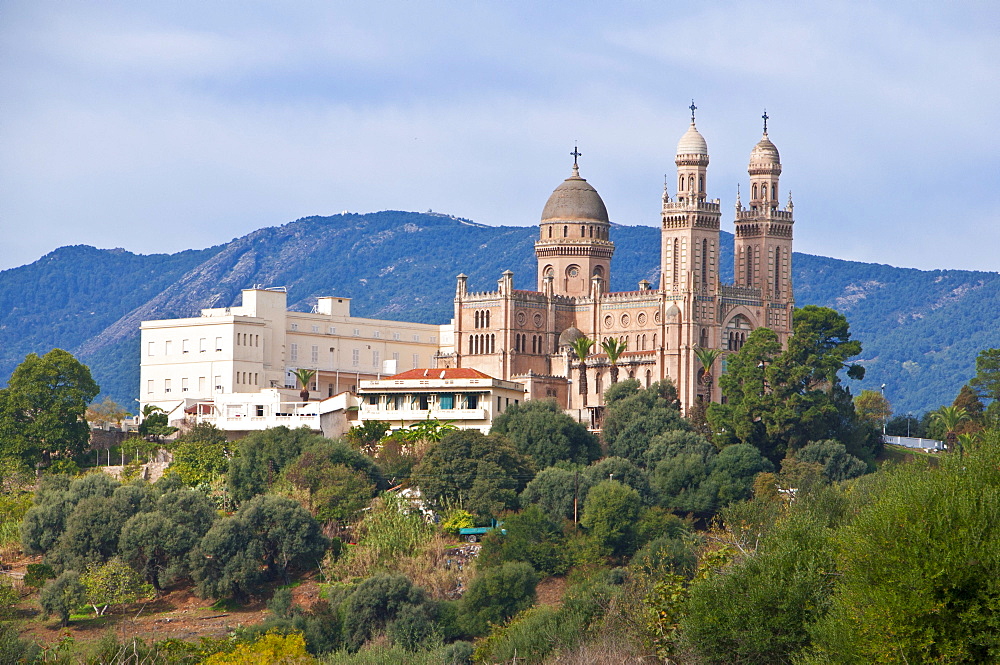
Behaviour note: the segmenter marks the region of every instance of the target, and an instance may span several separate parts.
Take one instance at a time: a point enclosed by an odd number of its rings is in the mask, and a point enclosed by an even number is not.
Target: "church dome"
[[[575,166],[573,174],[557,187],[550,196],[543,210],[541,222],[556,221],[593,221],[609,223],[608,213],[605,204],[596,190],[584,179],[579,176],[578,170]]]
[[[698,130],[693,121],[687,130],[680,140],[677,147],[677,155],[708,155],[707,144],[705,140]]]
[[[780,158],[778,150],[765,133],[760,141],[756,144],[751,153],[750,158],[750,163],[780,164]]]
[[[584,337],[584,333],[574,326],[571,326],[563,331],[560,335],[558,343],[558,347],[570,346],[579,338]]]

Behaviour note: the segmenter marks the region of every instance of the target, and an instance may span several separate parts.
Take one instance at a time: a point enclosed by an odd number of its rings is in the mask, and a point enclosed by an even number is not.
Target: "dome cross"
[[[693,98],[691,104],[689,108],[691,111],[691,121],[693,125],[695,121],[695,112],[698,108],[695,104]]]
[[[763,130],[764,134],[767,134],[767,122],[769,118],[765,108],[763,115],[760,117],[762,117],[764,122],[763,126]]]

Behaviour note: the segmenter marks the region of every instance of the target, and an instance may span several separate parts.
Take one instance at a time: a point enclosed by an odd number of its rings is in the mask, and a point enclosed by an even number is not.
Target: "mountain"
[[[304,218],[282,226],[262,229],[220,246],[165,255],[136,255],[121,249],[101,250],[85,246],[61,247],[31,264],[0,272],[0,377],[7,377],[27,353],[65,347],[89,365],[104,392],[126,406],[138,395],[139,361],[138,328],[141,320],[196,315],[200,308],[229,306],[239,301],[241,289],[254,285],[287,286],[292,309],[308,310],[320,295],[352,297],[354,315],[442,324],[451,319],[456,274],[467,273],[470,291],[493,289],[503,269],[515,272],[515,288],[535,287],[534,227],[492,227],[437,213],[385,212]],[[832,307],[848,316],[854,336],[863,343],[867,379],[854,383],[854,391],[886,385],[885,392],[898,413],[925,411],[950,402],[974,371],[974,359],[980,349],[1000,347],[1000,332],[992,314],[1000,309],[1000,274],[957,270],[923,271],[795,253],[792,263],[797,305],[814,304]],[[610,289],[631,291],[643,277],[656,284],[659,259],[659,231],[651,226],[616,226],[611,234],[616,244]],[[722,233],[722,281],[732,281],[732,234]]]

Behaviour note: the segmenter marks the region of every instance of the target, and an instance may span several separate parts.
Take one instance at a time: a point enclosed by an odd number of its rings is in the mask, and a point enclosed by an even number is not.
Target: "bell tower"
[[[765,110],[763,117],[763,136],[751,152],[748,169],[750,180],[750,204],[748,209],[743,207],[742,202],[737,198],[735,217],[734,276],[736,285],[759,289],[761,298],[767,305],[767,318],[763,324],[779,333],[783,341],[791,331],[791,307],[793,303],[791,276],[793,225],[793,206],[790,193],[784,209],[779,208],[779,177],[782,171],[779,152],[768,136],[767,122],[769,118]]]
[[[695,112],[697,108],[692,101],[690,126],[678,143],[675,160],[677,171],[677,190],[676,201],[671,200],[665,183],[661,219],[661,273],[660,288],[667,293],[668,300],[673,293],[678,298],[688,292],[706,296],[715,296],[718,285],[718,261],[720,206],[718,200],[708,200],[706,196],[708,157],[707,144],[695,125]]]
[[[571,175],[553,191],[544,208],[541,219],[539,240],[534,244],[538,266],[538,291],[545,291],[546,278],[551,278],[553,294],[577,297],[588,296],[591,292],[591,282],[597,280],[600,290],[605,291],[610,278],[610,263],[615,248],[610,239],[610,223],[605,205],[597,191],[579,175],[578,157],[582,154],[575,148],[571,154],[574,158]]]

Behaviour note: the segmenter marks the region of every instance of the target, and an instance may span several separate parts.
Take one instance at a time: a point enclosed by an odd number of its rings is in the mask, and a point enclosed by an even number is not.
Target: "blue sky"
[[[0,270],[29,262],[63,244],[88,244],[148,253],[203,247],[309,215],[394,209],[443,212],[490,224],[535,225],[548,194],[569,172],[573,144],[579,141],[582,173],[601,193],[615,223],[656,225],[664,173],[674,174],[673,154],[693,97],[711,156],[708,190],[730,212],[767,107],[770,136],[782,153],[784,191],[794,192],[797,250],[841,258],[923,268],[1000,269],[1000,4],[993,2],[720,2],[526,3],[153,2],[90,3],[5,0],[0,12]]]

